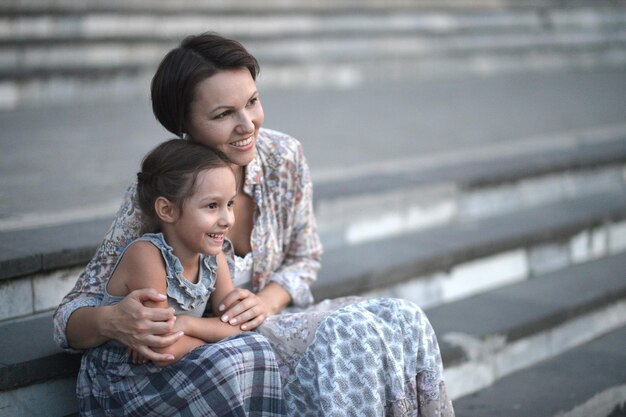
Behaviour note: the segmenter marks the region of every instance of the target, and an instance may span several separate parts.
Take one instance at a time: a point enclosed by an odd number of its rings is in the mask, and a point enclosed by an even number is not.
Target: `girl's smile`
[[[234,173],[229,167],[222,167],[202,171],[197,175],[194,193],[184,202],[175,219],[172,223],[163,227],[166,240],[171,243],[175,253],[181,260],[202,253],[215,256],[221,252],[223,242],[227,232],[234,225],[234,201],[236,194],[236,185]]]

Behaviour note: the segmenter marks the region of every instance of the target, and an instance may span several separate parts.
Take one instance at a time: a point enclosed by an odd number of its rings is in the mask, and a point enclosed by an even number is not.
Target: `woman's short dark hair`
[[[247,68],[255,81],[259,71],[258,61],[237,41],[225,38],[214,33],[208,32],[197,35],[186,37],[177,48],[170,51],[162,60],[152,80],[151,87],[152,106],[154,114],[159,121],[167,130],[180,137],[185,133],[185,124],[188,118],[196,87],[200,82],[220,71],[234,69]]]
[[[144,216],[144,227],[142,232],[153,232],[158,230],[159,221],[154,208],[154,204],[157,198],[161,196],[166,198],[182,211],[185,200],[194,193],[197,176],[201,171],[224,167],[230,168],[230,163],[225,155],[220,152],[199,144],[183,139],[172,139],[160,144],[146,155],[142,162],[141,170],[137,175],[137,202]]]

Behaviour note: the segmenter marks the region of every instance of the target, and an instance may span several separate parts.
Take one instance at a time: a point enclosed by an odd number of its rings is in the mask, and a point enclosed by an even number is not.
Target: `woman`
[[[268,338],[278,359],[288,414],[293,416],[348,415],[368,416],[453,415],[452,406],[446,395],[439,350],[434,332],[423,312],[413,304],[400,300],[363,300],[356,298],[331,299],[314,306],[310,289],[320,265],[321,247],[312,208],[312,187],[308,168],[300,144],[288,135],[262,128],[264,115],[255,83],[258,67],[256,60],[238,43],[213,34],[204,34],[187,38],[164,58],[152,81],[152,103],[155,116],[170,132],[222,151],[233,162],[240,189],[235,202],[235,225],[230,231],[224,249],[237,288],[221,302],[221,320],[245,330],[255,329]],[[55,336],[64,348],[88,348],[114,338],[152,360],[167,360],[152,349],[168,345],[176,341],[170,311],[143,308],[141,302],[156,296],[148,290],[129,295],[115,310],[105,311],[98,306],[103,286],[121,250],[140,233],[142,218],[134,203],[135,185],[129,188],[117,217],[95,256],[73,290],[64,299],[55,316]]]

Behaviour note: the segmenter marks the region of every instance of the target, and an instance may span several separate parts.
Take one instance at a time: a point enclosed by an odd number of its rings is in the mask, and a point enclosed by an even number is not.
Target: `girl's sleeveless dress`
[[[217,343],[203,345],[193,350],[177,363],[162,368],[150,363],[139,365],[130,363],[126,353],[127,348],[114,340],[101,346],[87,351],[83,356],[77,382],[77,394],[81,416],[284,416],[279,374],[271,348],[264,338],[254,333],[244,333],[223,340]],[[145,235],[135,241],[146,241],[155,245],[160,251],[166,266],[168,304],[179,314],[202,315],[215,284],[217,263],[215,257],[201,255],[199,278],[196,284],[191,283],[182,276],[182,265],[160,233]],[[110,296],[105,287],[103,305],[117,304],[123,297]]]

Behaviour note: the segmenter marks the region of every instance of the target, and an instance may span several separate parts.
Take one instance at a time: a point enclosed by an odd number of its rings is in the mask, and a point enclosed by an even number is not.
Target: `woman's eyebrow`
[[[209,112],[212,113],[213,113],[219,110],[229,110],[235,108],[235,106],[229,105],[219,105]],[[248,101],[258,94],[259,93],[258,90],[256,90],[249,96]]]

